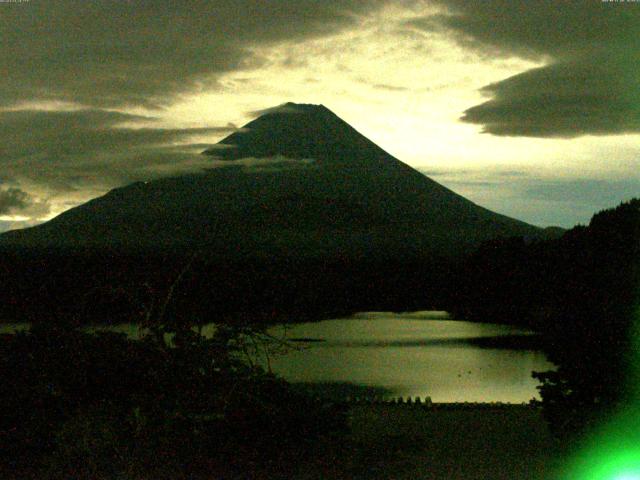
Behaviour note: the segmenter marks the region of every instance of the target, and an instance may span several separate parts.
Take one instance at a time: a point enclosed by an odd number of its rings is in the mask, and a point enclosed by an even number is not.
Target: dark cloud
[[[640,131],[640,76],[636,73],[640,57],[640,38],[636,33],[640,20],[640,4],[616,3],[587,0],[566,2],[554,0],[487,0],[480,2],[457,0],[433,0],[447,8],[448,13],[416,19],[407,24],[409,28],[450,33],[464,46],[487,56],[516,56],[544,61],[547,65],[484,87],[484,91],[491,99],[466,111],[462,120],[483,125],[484,131],[492,134],[543,137],[572,137],[589,134],[609,134]]]
[[[30,198],[27,193],[17,188],[13,187],[5,190],[0,190],[0,215],[11,213],[24,208],[28,206],[30,202]]]
[[[0,166],[3,182],[13,188],[4,191],[0,204],[5,211],[10,207],[17,213],[41,214],[47,198],[63,194],[75,193],[84,201],[90,196],[129,182],[201,170],[210,165],[211,159],[199,154],[209,145],[190,141],[193,136],[218,135],[235,131],[231,126],[181,129],[123,127],[124,122],[129,125],[144,121],[146,125],[153,124],[152,118],[98,110],[58,111],[9,111],[0,113]],[[41,201],[32,200],[32,196],[45,199]]]
[[[46,202],[40,201],[21,189],[16,187],[9,187],[5,189],[0,189],[0,215],[31,215],[36,216],[45,215],[49,212],[50,207]]]
[[[281,0],[274,2],[259,0],[192,0],[169,2],[160,0],[128,1],[98,0],[57,0],[53,2],[33,1],[20,4],[0,3],[0,71],[6,72],[0,85],[0,105],[12,104],[21,100],[50,99],[72,101],[95,106],[114,106],[131,105],[158,106],[170,103],[174,94],[197,88],[203,83],[213,83],[219,74],[260,63],[250,49],[283,41],[299,40],[334,33],[357,22],[359,16],[385,3],[381,0]]]
[[[230,133],[237,130],[232,126],[182,129],[144,128],[125,128],[118,126],[128,122],[152,122],[154,118],[109,111],[95,110],[62,111],[23,110],[0,112],[0,138],[4,140],[0,146],[0,159],[23,157],[36,154],[45,154],[51,157],[80,154],[129,148],[146,145],[165,144],[183,139],[188,136],[217,133]]]
[[[497,135],[545,137],[572,137],[591,134],[612,134],[640,132],[640,78],[636,70],[640,57],[640,51],[634,56],[630,55],[621,62],[595,56],[575,62],[556,63],[549,66],[530,70],[483,88],[485,92],[492,95],[492,99],[465,111],[462,117],[464,121],[483,125],[485,132]]]
[[[447,9],[447,13],[428,16],[411,20],[406,24],[425,31],[446,31],[452,33],[460,43],[481,53],[490,48],[490,54],[514,55],[539,59],[551,54],[556,59],[573,58],[598,49],[606,50],[611,45],[623,46],[634,40],[640,14],[637,5],[614,5],[596,0],[484,0],[480,2],[471,2],[467,0],[431,0]]]

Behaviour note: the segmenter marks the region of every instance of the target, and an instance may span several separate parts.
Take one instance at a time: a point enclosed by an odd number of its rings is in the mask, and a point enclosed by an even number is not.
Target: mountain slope
[[[486,239],[508,236],[540,236],[543,230],[477,206],[392,157],[322,106],[285,104],[264,114],[204,153],[210,157],[210,167],[205,172],[124,186],[68,211],[40,226],[0,234],[0,319],[29,318],[45,323],[145,321],[180,278],[164,318],[266,322],[326,318],[355,311],[431,309],[444,305],[453,288],[449,283],[453,264]]]
[[[540,235],[540,229],[479,207],[402,163],[371,142],[323,106],[287,104],[267,112],[204,153],[212,157],[212,168],[201,174],[188,175],[126,186],[64,213],[42,225],[1,235],[0,243],[50,247],[57,246],[126,249],[206,249],[222,257],[238,255],[278,255],[306,257],[384,255],[458,254],[487,239],[501,236]]]

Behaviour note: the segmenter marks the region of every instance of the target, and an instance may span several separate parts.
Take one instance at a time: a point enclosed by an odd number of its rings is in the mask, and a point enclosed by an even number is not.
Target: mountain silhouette
[[[325,256],[418,254],[427,251],[446,255],[459,253],[487,239],[506,236],[541,235],[541,229],[482,208],[407,166],[364,137],[324,106],[289,103],[269,110],[203,153],[211,157],[211,167],[200,173],[131,184],[74,208],[39,226],[0,235],[0,243],[50,247],[89,247],[137,250],[154,249],[207,249],[223,257],[238,255],[291,255],[303,257]]]
[[[0,318],[30,317],[45,322],[69,321],[100,322],[133,321],[161,300],[151,298],[173,289],[173,282],[180,278],[179,294],[173,295],[170,307],[174,318],[222,318],[265,322],[325,318],[357,311],[430,309],[442,304],[455,286],[447,285],[454,264],[482,242],[499,237],[546,236],[541,229],[482,208],[414,170],[378,147],[323,106],[287,104],[271,109],[203,153],[209,165],[203,172],[128,185],[67,211],[41,225],[0,235]]]

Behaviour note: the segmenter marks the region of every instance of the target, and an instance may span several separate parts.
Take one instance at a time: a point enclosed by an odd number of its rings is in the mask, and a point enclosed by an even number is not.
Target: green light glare
[[[568,479],[571,478],[577,480],[640,480],[640,446],[632,449],[615,450],[611,448],[595,449],[588,451],[584,451],[580,457],[569,470],[570,473],[563,477]]]
[[[629,405],[616,413],[614,417],[610,419],[591,437],[584,440],[576,455],[563,470],[562,480],[640,480],[640,320],[640,308],[636,308],[634,316],[635,320],[631,333],[636,348],[629,352],[629,364],[630,370],[628,376]]]
[[[627,472],[616,476],[613,480],[640,480],[640,473],[636,472],[637,473]]]

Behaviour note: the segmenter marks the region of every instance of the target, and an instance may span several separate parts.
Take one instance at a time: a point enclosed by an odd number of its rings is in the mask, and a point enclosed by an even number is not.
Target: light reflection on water
[[[286,337],[313,340],[301,343],[305,349],[290,351],[283,356],[271,358],[273,371],[292,382],[331,383],[348,383],[385,389],[393,396],[430,397],[436,402],[469,401],[496,401],[517,403],[539,397],[536,389],[537,381],[531,377],[531,370],[542,371],[554,368],[540,351],[503,348],[487,348],[473,344],[472,339],[511,335],[527,335],[532,332],[510,326],[429,319],[426,313],[421,317],[378,313],[349,318],[286,326]],[[283,334],[283,328],[275,328],[271,331],[278,336]]]

